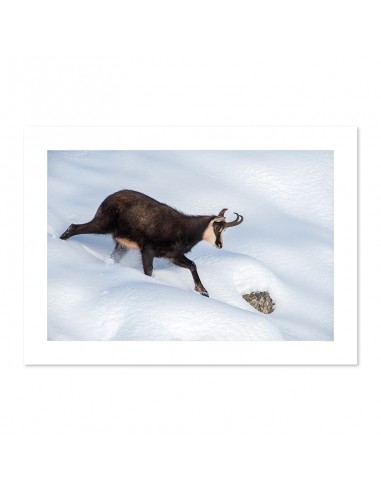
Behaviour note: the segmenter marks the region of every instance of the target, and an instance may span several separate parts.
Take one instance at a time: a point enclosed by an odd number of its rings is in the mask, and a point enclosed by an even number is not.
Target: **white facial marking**
[[[214,220],[215,219],[211,220],[203,235],[203,240],[204,240],[215,246],[216,246],[215,243],[216,237],[213,228],[213,224]]]
[[[218,248],[216,244],[216,239],[217,239],[213,228],[213,224],[215,221],[215,219],[212,219],[204,233],[203,237],[203,241],[204,240],[208,242],[215,247]],[[225,228],[220,234],[219,239],[220,237],[221,247],[223,246],[223,233],[225,232]]]

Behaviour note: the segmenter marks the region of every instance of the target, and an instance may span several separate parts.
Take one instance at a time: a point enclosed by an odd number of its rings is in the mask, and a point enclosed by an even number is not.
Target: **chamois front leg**
[[[142,256],[143,269],[145,274],[152,277],[153,265],[154,251],[150,245],[145,245],[147,246],[144,246],[141,252]]]
[[[171,261],[175,264],[181,267],[189,269],[192,275],[195,285],[195,290],[204,296],[209,297],[209,295],[202,283],[198,275],[197,269],[195,263],[189,259],[184,255],[180,255],[174,258],[171,258]]]

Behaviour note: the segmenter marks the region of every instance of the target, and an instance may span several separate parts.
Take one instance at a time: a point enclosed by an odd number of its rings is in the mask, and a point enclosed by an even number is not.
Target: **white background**
[[[357,127],[141,127],[53,127],[28,127],[24,132],[24,235],[28,237],[34,235],[34,241],[25,249],[24,282],[24,361],[28,364],[135,364],[140,363],[181,364],[262,364],[266,363],[287,364],[355,364],[357,360],[357,281],[356,249],[357,229],[356,221],[347,222],[347,217],[356,216],[357,210],[356,196],[357,182]],[[334,156],[334,328],[334,339],[331,343],[300,341],[277,342],[259,341],[250,343],[231,341],[201,343],[176,341],[114,342],[100,341],[52,343],[47,338],[47,200],[47,149],[149,149],[167,149],[172,147],[186,149],[293,149],[332,149]],[[34,188],[36,180],[42,193],[35,194]],[[301,160],[299,173],[305,172]],[[76,316],[80,318],[80,312],[70,314]],[[308,332],[308,325],[303,328]]]
[[[380,490],[379,447],[381,433],[379,292],[380,252],[380,101],[379,18],[375,2],[258,2],[130,2],[47,2],[3,1],[0,18],[0,44],[3,54],[1,80],[1,257],[2,261],[0,355],[0,412],[1,488],[5,490],[58,491],[152,491],[226,491],[293,491]],[[22,128],[26,125],[74,125],[83,125],[208,125],[354,125],[359,127],[360,240],[360,364],[356,367],[26,367],[22,366],[22,185]]]

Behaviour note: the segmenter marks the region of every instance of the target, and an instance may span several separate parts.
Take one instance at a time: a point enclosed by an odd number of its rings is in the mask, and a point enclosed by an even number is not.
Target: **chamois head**
[[[227,228],[232,227],[238,225],[243,222],[243,217],[235,212],[236,217],[237,216],[235,220],[230,222],[226,222],[225,213],[227,210],[226,208],[221,210],[219,214],[211,220],[204,234],[204,239],[215,246],[220,250],[223,246],[223,234]]]

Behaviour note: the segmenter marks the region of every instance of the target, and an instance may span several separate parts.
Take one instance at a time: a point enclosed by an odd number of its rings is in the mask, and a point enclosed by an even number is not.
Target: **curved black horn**
[[[237,217],[234,221],[231,222],[227,222],[225,226],[227,229],[227,227],[231,227],[239,225],[243,220],[243,216],[240,215],[234,212]]]
[[[223,209],[219,212],[218,216],[223,217],[225,216],[225,212],[229,209],[225,208]]]

